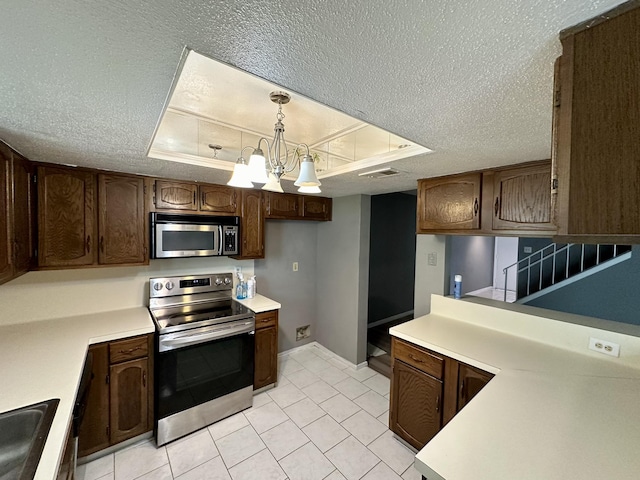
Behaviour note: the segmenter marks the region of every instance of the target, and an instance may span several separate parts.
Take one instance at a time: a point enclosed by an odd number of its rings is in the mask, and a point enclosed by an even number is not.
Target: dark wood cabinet
[[[154,203],[156,209],[169,209],[173,210],[198,211],[198,201],[197,197],[198,189],[198,185],[194,183],[179,182],[159,180],[156,180],[153,187],[154,193]]]
[[[199,211],[214,212],[223,215],[238,215],[240,212],[240,207],[238,191],[235,188],[224,185],[218,185],[208,184],[199,186],[200,200]]]
[[[304,195],[306,196],[301,196],[302,200],[302,215],[304,219],[327,221],[331,220],[332,216],[332,199],[324,197],[314,197]]]
[[[627,1],[613,10],[560,33],[563,51],[556,68],[556,86],[554,98],[554,139],[553,143],[554,221],[558,224],[558,236],[578,236],[593,243],[620,243],[626,241],[636,243],[640,230],[640,116],[640,52],[640,7]]]
[[[468,365],[460,363],[458,373],[458,388],[457,411],[461,410],[493,377],[493,375]]]
[[[419,180],[417,206],[418,215],[417,224],[419,233],[443,230],[480,230],[480,210],[482,179],[482,173],[474,173]]]
[[[0,284],[12,279],[13,277],[13,264],[11,242],[12,235],[10,217],[10,180],[9,176],[10,168],[10,157],[5,157],[3,150],[0,149]]]
[[[390,429],[414,447],[420,449],[478,393],[492,378],[491,374],[392,336],[392,368],[390,410]]]
[[[13,236],[14,278],[29,271],[34,264],[36,222],[35,207],[35,199],[34,168],[32,163],[14,152],[12,156],[11,173],[12,196],[11,201],[11,216],[13,224]]]
[[[302,216],[301,213],[301,196],[293,194],[270,192],[265,192],[265,217],[269,219],[296,219]]]
[[[518,167],[496,171],[493,175],[493,205],[492,226],[493,230],[543,230],[553,232],[553,227],[551,221],[551,166],[549,161],[540,164],[524,167]]]
[[[95,175],[86,171],[60,167],[41,166],[37,168],[38,184],[38,265],[42,267],[59,267],[92,265],[97,259],[96,243]]]
[[[264,258],[264,237],[265,239],[264,226],[263,195],[260,190],[244,189],[241,195],[241,240],[240,255],[232,257],[238,259],[255,259]]]
[[[153,424],[152,417],[153,393],[151,371],[153,344],[153,335],[144,335],[91,346],[89,350],[93,356],[92,381],[90,387],[85,415],[80,429],[78,443],[78,456],[83,457],[151,430]]]
[[[278,310],[265,312],[256,314],[255,323],[255,356],[254,379],[254,390],[258,389],[277,382],[277,365],[278,343]]]
[[[144,205],[144,182],[143,178],[106,174],[98,174],[99,210],[98,232],[99,236],[99,263],[104,265],[115,264],[140,264],[147,261],[147,240],[146,219]]]

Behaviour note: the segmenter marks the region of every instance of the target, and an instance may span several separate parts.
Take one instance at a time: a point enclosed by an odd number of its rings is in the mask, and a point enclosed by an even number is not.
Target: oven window
[[[200,250],[215,250],[215,231],[162,231],[162,251],[174,251],[191,250],[195,251]]]
[[[251,385],[253,385],[254,355],[254,335],[245,334],[157,354],[156,379],[157,416],[162,418],[220,397]]]

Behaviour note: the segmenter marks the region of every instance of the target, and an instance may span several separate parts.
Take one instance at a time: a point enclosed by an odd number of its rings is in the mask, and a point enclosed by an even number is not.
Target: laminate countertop
[[[389,331],[392,335],[495,374],[494,378],[416,455],[415,468],[429,480],[504,480],[596,478],[637,479],[640,471],[640,348],[640,331],[638,327],[520,306],[498,308],[489,301],[467,301],[433,296],[431,314],[394,327]],[[587,350],[590,336],[621,344],[619,359]]]
[[[262,295],[256,294],[254,298],[249,298],[240,300],[236,299],[237,301],[256,313],[260,313],[272,310],[276,310],[281,308],[281,304]]]

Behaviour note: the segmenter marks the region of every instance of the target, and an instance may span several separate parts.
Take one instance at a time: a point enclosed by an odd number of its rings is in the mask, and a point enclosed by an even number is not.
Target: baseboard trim
[[[356,365],[357,364],[352,363],[315,341],[313,342],[278,353],[278,358],[286,357],[296,352],[304,350],[312,349],[316,349],[323,353],[324,356],[331,358],[343,364],[344,364],[344,368],[351,368],[355,370],[359,370],[369,365],[366,361]]]
[[[368,329],[387,323],[401,318],[407,316],[412,315],[413,317],[414,312],[413,308],[412,310],[388,317],[368,324],[367,327]]]

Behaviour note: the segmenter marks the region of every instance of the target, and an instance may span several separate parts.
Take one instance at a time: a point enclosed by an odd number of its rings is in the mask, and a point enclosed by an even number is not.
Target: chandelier
[[[253,151],[247,163],[242,153],[249,147],[243,148],[235,165],[232,176],[227,185],[243,188],[252,188],[254,183],[263,184],[262,189],[282,193],[281,177],[299,167],[299,175],[294,184],[300,193],[320,193],[320,183],[315,172],[314,160],[307,144],[299,144],[290,152],[284,137],[284,125],[281,121],[286,117],[282,111],[282,106],[290,101],[290,95],[282,91],[275,91],[270,93],[271,101],[278,104],[278,109],[274,131],[274,136],[270,143],[264,136],[259,139],[257,147]],[[260,146],[266,144],[266,158],[264,151]]]

